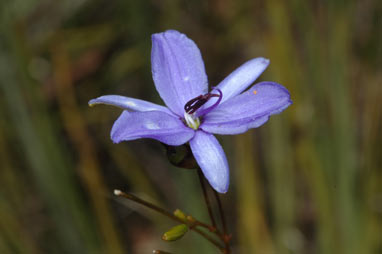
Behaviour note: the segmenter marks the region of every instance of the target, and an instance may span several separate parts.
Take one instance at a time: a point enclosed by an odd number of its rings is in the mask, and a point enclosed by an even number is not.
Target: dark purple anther
[[[220,93],[218,94],[208,93],[204,95],[200,95],[192,99],[185,104],[184,108],[186,112],[186,113],[191,114],[195,113],[198,109],[202,107],[209,99],[213,97],[217,97],[219,98],[216,103],[215,103],[210,107],[202,111],[204,111],[214,108],[215,106],[219,104],[222,98],[222,93],[219,89],[215,89]],[[197,114],[200,115],[205,115],[203,114]]]

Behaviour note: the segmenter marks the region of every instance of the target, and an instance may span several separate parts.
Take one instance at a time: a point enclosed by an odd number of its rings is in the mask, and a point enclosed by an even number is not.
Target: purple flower
[[[194,42],[183,34],[173,30],[169,30],[165,32],[152,35],[152,50],[151,54],[152,74],[156,88],[167,107],[162,106],[145,101],[116,95],[106,95],[89,101],[89,105],[100,104],[109,104],[125,109],[114,124],[111,131],[111,138],[115,143],[142,138],[152,138],[171,146],[178,146],[189,142],[193,154],[204,175],[214,189],[221,193],[227,192],[229,184],[229,168],[225,154],[221,146],[213,134],[236,134],[245,133],[248,129],[259,127],[269,119],[270,115],[279,113],[292,104],[289,93],[282,85],[272,82],[261,82],[242,92],[256,80],[269,64],[269,60],[262,58],[256,58],[248,61],[233,72],[208,93],[208,83],[204,65],[199,49]]]

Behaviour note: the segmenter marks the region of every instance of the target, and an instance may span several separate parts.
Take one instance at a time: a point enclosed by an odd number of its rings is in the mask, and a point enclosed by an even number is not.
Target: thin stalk
[[[173,253],[163,251],[161,250],[153,250],[153,253],[156,254],[171,254]]]
[[[202,190],[204,198],[208,211],[209,216],[213,227],[216,229],[216,223],[213,214],[211,204],[209,200],[206,188],[204,181],[203,175],[200,169],[197,169],[197,171],[198,175]]]
[[[217,201],[219,211],[221,219],[222,227],[223,227],[223,231],[224,235],[227,235],[227,229],[226,225],[225,216],[221,201],[218,193],[214,190],[213,190],[215,197]]]
[[[195,221],[195,224],[198,226],[203,227],[207,229],[211,232],[216,234],[218,237],[223,239],[222,237],[223,235],[221,231],[217,228],[207,224],[200,221]]]
[[[227,232],[227,228],[226,223],[225,216],[222,204],[218,193],[213,189],[214,194],[217,202],[222,225],[223,229],[223,236],[224,234],[223,240],[225,244],[226,254],[229,254],[230,252],[230,246],[229,242],[231,237]]]
[[[114,190],[114,195],[123,197],[140,204],[157,212],[161,214],[166,216],[171,219],[184,224],[187,224],[190,229],[196,232],[202,236],[222,251],[224,251],[224,249],[219,242],[212,238],[204,232],[194,226],[201,225],[205,225],[205,224],[198,221],[196,219],[194,223],[193,223],[183,220],[177,217],[171,213],[167,211],[162,208],[155,205],[139,198],[134,195],[123,192],[119,190]]]

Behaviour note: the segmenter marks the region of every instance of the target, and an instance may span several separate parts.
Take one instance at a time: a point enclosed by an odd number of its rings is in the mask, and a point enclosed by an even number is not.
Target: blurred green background
[[[281,114],[275,116],[265,125],[241,135],[219,137],[229,159],[231,174],[230,191],[222,196],[230,231],[233,235],[233,253],[337,253],[341,254],[382,253],[382,0],[342,1],[269,0],[265,1],[195,0],[191,1],[85,0],[39,1],[35,0],[0,0],[0,253],[139,253],[152,253],[152,249],[162,249],[176,253],[218,253],[208,242],[191,232],[178,242],[166,243],[160,239],[163,233],[175,223],[130,202],[113,197],[112,192],[117,187],[172,210],[179,208],[205,221],[209,221],[195,171],[174,168],[167,161],[163,147],[154,140],[141,140],[113,145],[109,137],[110,129],[121,110],[106,106],[88,107],[87,100],[106,94],[118,94],[147,100],[162,104],[152,82],[150,64],[151,34],[169,29],[176,29],[186,34],[198,44],[204,58],[210,86],[215,85],[246,60],[259,56],[269,58],[272,62],[260,79],[279,82],[290,90],[294,104]]]

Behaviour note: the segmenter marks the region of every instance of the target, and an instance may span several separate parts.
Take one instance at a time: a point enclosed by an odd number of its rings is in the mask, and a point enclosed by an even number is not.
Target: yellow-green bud
[[[186,220],[186,214],[182,211],[180,209],[176,209],[174,212],[174,215],[180,219],[182,220]]]
[[[187,233],[188,229],[187,225],[183,224],[181,224],[172,228],[163,234],[162,239],[166,241],[175,241],[179,239],[184,236],[185,233]]]
[[[188,215],[186,218],[189,222],[194,223],[196,222],[195,218],[191,217],[193,216]]]

